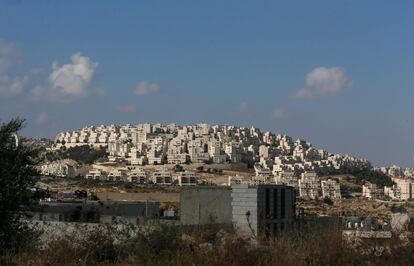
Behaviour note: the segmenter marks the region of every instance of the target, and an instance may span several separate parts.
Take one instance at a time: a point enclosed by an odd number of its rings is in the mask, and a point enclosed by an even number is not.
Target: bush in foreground
[[[414,247],[413,242],[403,244],[400,240],[393,239],[380,242],[364,242],[355,247],[345,243],[340,232],[335,230],[312,231],[299,235],[293,232],[287,232],[273,239],[256,244],[248,240],[237,237],[232,231],[216,230],[201,230],[190,232],[184,228],[167,226],[149,226],[144,228],[122,227],[118,226],[102,228],[85,232],[79,232],[79,236],[64,236],[51,242],[43,249],[33,247],[14,256],[3,257],[4,264],[15,265],[396,265],[410,265],[414,258]]]
[[[35,236],[21,219],[25,214],[29,207],[35,203],[31,190],[36,182],[38,172],[35,167],[37,158],[38,151],[19,143],[19,139],[17,135],[24,125],[24,119],[12,119],[9,123],[0,123],[0,255],[10,253],[17,252],[31,241]]]

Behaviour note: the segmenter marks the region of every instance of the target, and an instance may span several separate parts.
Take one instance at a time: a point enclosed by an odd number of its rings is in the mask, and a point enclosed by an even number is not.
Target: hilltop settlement
[[[385,167],[373,167],[369,161],[348,155],[332,154],[325,150],[315,148],[311,143],[301,139],[295,140],[286,135],[262,132],[259,128],[201,124],[187,126],[154,124],[90,126],[71,131],[58,133],[53,141],[41,140],[25,140],[26,145],[36,145],[42,149],[42,163],[38,166],[43,178],[37,184],[38,193],[42,195],[41,208],[34,212],[32,219],[39,221],[102,223],[117,218],[136,223],[141,219],[152,219],[187,225],[214,224],[232,224],[240,233],[250,237],[262,234],[275,234],[287,227],[332,222],[344,230],[344,234],[356,237],[390,237],[393,229],[409,231],[414,220],[414,209],[412,204],[414,185],[414,169],[395,166]]]

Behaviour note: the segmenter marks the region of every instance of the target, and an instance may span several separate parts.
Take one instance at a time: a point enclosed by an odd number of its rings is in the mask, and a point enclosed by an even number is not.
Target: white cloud
[[[48,115],[45,113],[44,112],[37,114],[37,115],[35,119],[35,124],[39,126],[46,124],[46,123],[48,120]]]
[[[87,57],[83,56],[82,57],[80,53],[76,53],[71,56],[72,63],[66,64],[59,67],[58,62],[54,61],[52,65],[53,72],[49,75],[49,81],[52,87],[56,89],[60,89],[63,94],[78,96],[83,95],[85,91],[89,86],[93,77],[95,70],[98,64],[93,62]]]
[[[117,110],[121,112],[128,113],[135,113],[137,112],[137,108],[136,105],[132,104],[128,104],[124,105],[118,106]]]
[[[74,99],[87,95],[90,89],[90,86],[94,76],[98,63],[92,61],[89,57],[83,56],[79,53],[74,53],[71,57],[71,62],[60,66],[56,60],[52,64],[52,71],[48,79],[48,83],[44,86],[38,86],[33,89],[32,93],[35,99],[42,100],[49,100],[61,102],[68,102]]]
[[[283,108],[277,108],[273,109],[273,110],[271,114],[273,119],[276,120],[282,119],[286,114],[286,110]]]
[[[141,81],[136,87],[133,94],[142,96],[143,95],[147,95],[151,94],[156,93],[160,90],[160,88],[158,84],[145,81]]]
[[[349,87],[352,83],[352,81],[346,77],[344,69],[340,67],[334,67],[330,68],[324,67],[317,67],[307,74],[305,81],[305,87],[302,89],[296,92],[294,96],[297,98],[309,98],[318,96],[323,95],[332,95],[339,94],[344,88]]]

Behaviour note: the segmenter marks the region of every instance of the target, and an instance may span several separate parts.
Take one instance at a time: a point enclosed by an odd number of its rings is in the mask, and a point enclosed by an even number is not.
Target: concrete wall
[[[233,185],[231,194],[232,200],[232,220],[235,227],[239,234],[246,237],[257,236],[258,229],[257,212],[257,188],[249,188],[247,184],[241,184],[239,185]],[[246,215],[249,211],[250,215]]]
[[[232,185],[232,217],[234,226],[240,235],[247,237],[253,237],[272,236],[292,225],[295,215],[294,205],[295,203],[295,193],[293,187],[281,185],[261,185],[249,187],[247,184]],[[284,191],[284,200],[282,200],[282,191]],[[282,215],[282,203],[284,207],[284,212]]]
[[[93,202],[91,201],[86,203],[66,203],[52,202],[39,204],[36,209],[32,213],[32,220],[51,221],[86,222],[97,222],[98,220],[101,222],[111,222],[113,217],[115,217],[119,220],[123,220],[131,223],[136,224],[138,217],[158,217],[160,208],[160,204],[157,202],[136,202],[132,203],[122,202]]]
[[[186,225],[194,225],[198,224],[202,225],[207,224],[216,224],[231,223],[232,218],[231,213],[232,213],[231,206],[231,190],[227,187],[185,187],[180,194],[180,216],[181,224]]]

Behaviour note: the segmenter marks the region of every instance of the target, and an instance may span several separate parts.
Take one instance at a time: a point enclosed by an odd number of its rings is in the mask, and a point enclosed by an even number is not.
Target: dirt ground
[[[407,210],[409,214],[414,214],[414,202],[383,201],[379,200],[369,200],[361,198],[355,198],[351,199],[346,199],[336,200],[331,204],[326,203],[321,200],[317,201],[313,200],[309,201],[301,201],[297,203],[297,208],[303,208],[306,214],[337,216],[351,216],[370,217],[380,219],[388,219],[391,217],[392,209],[403,207]]]
[[[130,193],[108,192],[98,192],[96,194],[99,199],[103,201],[142,201],[165,202],[180,202],[180,193],[174,192],[150,192]]]

